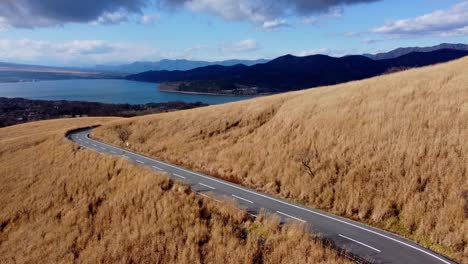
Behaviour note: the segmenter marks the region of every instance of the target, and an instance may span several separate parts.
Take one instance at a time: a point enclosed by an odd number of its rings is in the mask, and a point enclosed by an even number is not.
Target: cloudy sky
[[[54,65],[71,65],[78,66],[121,63],[142,60],[174,59],[178,58],[208,60],[272,58],[289,53],[302,56],[319,53],[337,56],[384,51],[403,46],[427,46],[444,42],[457,43],[468,43],[468,0],[270,0],[70,0],[0,0],[0,61]]]

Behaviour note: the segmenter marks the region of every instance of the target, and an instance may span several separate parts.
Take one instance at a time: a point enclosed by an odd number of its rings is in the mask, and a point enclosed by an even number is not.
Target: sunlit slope
[[[299,226],[280,227],[277,219],[266,219],[261,216],[254,221],[244,212],[227,203],[221,204],[198,196],[191,192],[188,187],[174,182],[149,170],[135,166],[126,160],[103,155],[81,148],[64,138],[67,129],[104,123],[116,119],[110,118],[86,118],[44,121],[8,127],[0,130],[0,263],[203,263],[255,263],[260,260],[269,263],[350,263],[315,241]]]
[[[362,81],[254,99],[246,101],[179,112],[147,116],[113,122],[95,131],[94,137],[120,146],[126,139],[132,149],[162,159],[318,208],[380,226],[411,238],[440,252],[464,261],[468,261],[468,65],[468,58],[449,63],[382,76]]]

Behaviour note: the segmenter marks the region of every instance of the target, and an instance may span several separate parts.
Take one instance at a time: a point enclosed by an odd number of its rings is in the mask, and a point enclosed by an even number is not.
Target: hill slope
[[[105,156],[80,148],[66,139],[63,134],[68,129],[108,122],[116,118],[87,118],[44,121],[8,127],[0,129],[0,263],[203,263],[255,263],[259,260],[268,263],[350,263],[311,238],[300,226],[279,226],[277,219],[258,218],[254,221],[243,211],[237,209],[231,204],[221,204],[196,196],[188,187],[171,181],[162,175],[132,165],[126,160]]]
[[[128,129],[130,146],[136,151],[289,199],[387,229],[413,239],[426,246],[464,262],[468,261],[468,138],[468,58],[449,63],[382,76],[362,81],[253,99],[240,102],[185,111],[141,117],[110,123],[94,131],[94,137],[121,146],[117,131]]]
[[[431,52],[416,52],[392,59],[376,61],[363,56],[348,56],[337,58],[321,55],[314,55],[303,57],[297,57],[290,55],[282,56],[267,63],[250,66],[238,65],[229,67],[217,66],[209,66],[186,71],[151,71],[125,77],[128,79],[141,81],[156,82],[191,81],[200,80],[223,80],[242,85],[258,87],[260,92],[274,93],[334,84],[363,79],[383,74],[395,68],[419,67],[452,60],[468,55],[468,51],[444,49]]]

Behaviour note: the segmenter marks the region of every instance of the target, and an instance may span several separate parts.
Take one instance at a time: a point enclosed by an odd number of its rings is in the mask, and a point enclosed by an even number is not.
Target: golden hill
[[[116,120],[115,118],[84,118],[45,121],[0,128],[0,263],[236,263],[255,263],[261,260],[265,263],[350,263],[310,237],[301,226],[279,226],[278,219],[258,217],[254,222],[248,215],[231,204],[221,204],[197,196],[186,187],[153,172],[133,165],[126,160],[102,155],[79,147],[63,137],[68,129],[94,125]]]
[[[122,131],[129,132],[130,147],[136,151],[276,195],[387,229],[415,240],[423,245],[462,261],[468,262],[468,70],[468,58],[452,62],[329,87],[318,88],[191,110],[115,121],[95,130],[93,137],[118,145],[123,145]]]

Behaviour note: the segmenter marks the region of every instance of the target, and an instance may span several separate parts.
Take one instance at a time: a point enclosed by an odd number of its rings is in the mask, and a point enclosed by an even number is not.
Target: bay
[[[0,83],[0,97],[18,97],[30,99],[81,101],[108,103],[125,103],[132,104],[157,103],[173,101],[194,102],[201,102],[209,104],[219,104],[237,101],[252,98],[248,96],[200,95],[202,94],[186,94],[161,92],[156,89],[159,84],[116,79],[76,79],[72,80],[60,80],[29,82],[7,83]]]

